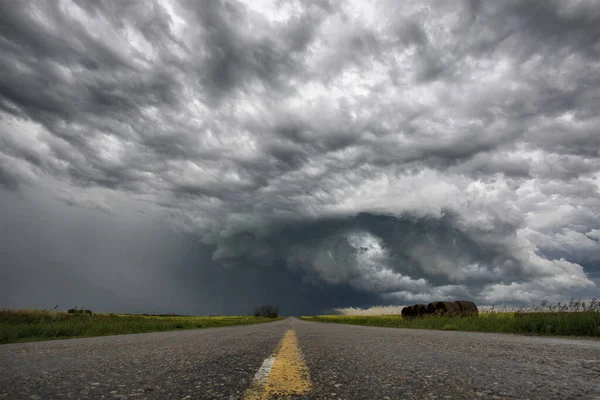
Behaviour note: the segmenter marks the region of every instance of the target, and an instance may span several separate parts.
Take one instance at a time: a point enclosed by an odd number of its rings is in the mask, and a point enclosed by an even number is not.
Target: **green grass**
[[[83,337],[150,332],[217,327],[261,323],[273,321],[281,318],[273,319],[249,316],[212,316],[208,317],[184,316],[166,316],[129,314],[125,315],[115,314],[73,314],[43,310],[12,310],[0,309],[0,344],[7,343]]]
[[[443,317],[428,316],[405,321],[400,315],[368,316],[327,315],[307,317],[300,317],[305,320],[313,321],[384,327],[426,329],[511,333],[534,335],[578,336],[600,337],[600,312],[594,311],[583,311],[585,312],[539,313],[527,313],[527,315],[519,315],[519,313],[482,313],[478,316],[462,317],[453,316]]]

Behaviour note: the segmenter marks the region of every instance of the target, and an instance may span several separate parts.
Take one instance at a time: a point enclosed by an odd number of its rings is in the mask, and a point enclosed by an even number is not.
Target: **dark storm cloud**
[[[52,308],[57,304],[61,310],[81,305],[96,311],[208,314],[236,314],[249,312],[258,304],[277,304],[286,315],[322,312],[324,308],[353,305],[367,307],[378,303],[376,295],[341,286],[334,288],[303,284],[300,277],[284,269],[271,268],[267,275],[246,269],[225,269],[210,259],[215,246],[201,245],[193,235],[175,234],[150,219],[130,218],[124,222],[115,215],[74,209],[55,202],[42,201],[39,193],[28,191],[28,200],[13,193],[0,195],[0,254],[3,262],[0,269],[0,304],[4,307]]]
[[[213,96],[219,97],[222,92],[226,93],[243,85],[246,80],[257,78],[270,85],[276,85],[276,81],[282,70],[287,70],[293,67],[292,61],[287,53],[277,51],[276,44],[272,39],[267,37],[254,41],[249,40],[242,29],[245,27],[246,10],[242,7],[220,2],[189,2],[187,5],[196,16],[205,36],[203,43],[206,47],[205,61],[199,65],[200,83]]]
[[[391,301],[460,296],[486,301],[528,300],[554,293],[592,289],[596,286],[586,275],[600,247],[594,235],[600,225],[600,142],[597,92],[600,87],[600,9],[592,2],[529,1],[377,2],[170,2],[4,2],[0,2],[0,187],[8,192],[31,186],[64,203],[112,218],[133,218],[123,211],[123,203],[145,216],[159,216],[178,229],[199,237],[213,268],[233,268],[240,277],[252,273],[275,276],[288,287],[321,288],[368,303],[374,298]],[[326,294],[318,300],[334,308]]]
[[[19,178],[13,175],[11,171],[7,168],[1,165],[0,166],[0,184],[6,189],[10,190],[14,190],[18,188],[20,183]]]
[[[481,263],[491,273],[493,268],[499,265],[505,265],[501,279],[517,279],[523,275],[523,271],[519,271],[518,261],[506,256],[507,251],[477,242],[477,238],[471,238],[457,228],[452,216],[446,215],[439,219],[406,216],[396,217],[363,213],[354,217],[306,222],[271,229],[268,237],[258,237],[250,233],[241,234],[227,239],[227,243],[223,244],[216,256],[220,261],[230,259],[243,265],[268,265],[289,263],[294,264],[293,268],[305,269],[314,273],[312,257],[321,251],[331,254],[331,264],[323,267],[328,268],[340,268],[335,274],[327,270],[319,271],[335,280],[342,279],[342,270],[359,278],[367,271],[351,270],[355,257],[374,250],[367,245],[356,247],[352,245],[352,236],[368,233],[382,240],[376,245],[389,254],[389,266],[393,271],[415,279],[426,279],[436,285],[444,285],[452,283],[453,273],[459,273],[450,262],[445,270],[443,265],[438,265],[425,255],[418,252],[417,248],[435,248],[440,259],[456,260],[462,257],[465,264],[476,262]],[[459,279],[463,281],[493,281],[495,277],[463,274]],[[495,226],[496,234],[507,236],[514,235],[514,227]],[[511,275],[510,267],[512,263],[515,269]]]

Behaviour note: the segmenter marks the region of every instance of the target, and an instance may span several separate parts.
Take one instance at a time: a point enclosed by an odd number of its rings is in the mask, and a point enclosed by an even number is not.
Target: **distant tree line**
[[[75,307],[71,309],[68,309],[67,313],[72,314],[86,314],[90,315],[94,313],[90,310],[88,309],[84,309],[82,306],[79,310],[77,307]]]
[[[258,307],[254,310],[254,311],[252,315],[256,317],[278,318],[279,308],[275,306],[266,305],[263,305]]]

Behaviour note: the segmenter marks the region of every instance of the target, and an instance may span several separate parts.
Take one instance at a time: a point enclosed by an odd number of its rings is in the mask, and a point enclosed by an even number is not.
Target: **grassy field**
[[[149,332],[216,327],[261,323],[273,321],[282,318],[272,319],[262,317],[242,316],[213,316],[209,317],[183,316],[165,316],[130,314],[126,315],[116,314],[71,314],[64,312],[56,312],[44,310],[12,310],[0,309],[0,344],[6,343],[97,336]]]
[[[600,309],[596,306],[584,310],[580,307],[569,307],[563,308],[545,305],[541,306],[525,308],[517,312],[504,312],[495,310],[481,313],[477,316],[464,317],[452,316],[445,316],[441,317],[429,316],[407,320],[398,315],[367,316],[349,315],[336,315],[306,316],[300,318],[310,321],[402,328],[449,330],[510,333],[534,335],[577,336],[600,337]]]

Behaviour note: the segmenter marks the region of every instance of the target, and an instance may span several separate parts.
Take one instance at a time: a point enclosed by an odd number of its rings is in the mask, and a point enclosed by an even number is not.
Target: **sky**
[[[332,309],[403,305],[438,300],[470,299],[480,304],[527,304],[597,296],[600,272],[600,5],[596,0],[560,1],[278,1],[23,1],[0,0],[0,307],[21,308],[86,307],[97,311],[205,314],[246,314],[259,304],[277,304],[285,315],[322,313]]]

